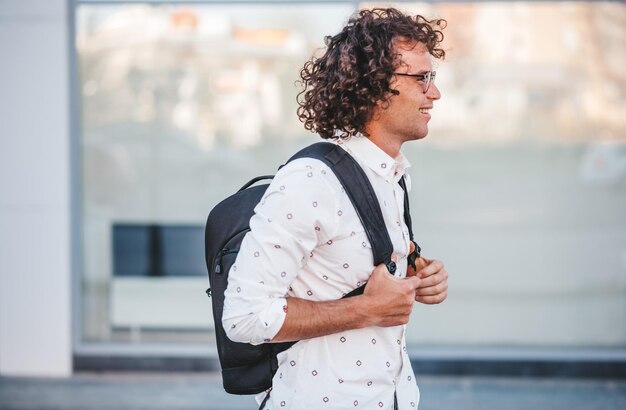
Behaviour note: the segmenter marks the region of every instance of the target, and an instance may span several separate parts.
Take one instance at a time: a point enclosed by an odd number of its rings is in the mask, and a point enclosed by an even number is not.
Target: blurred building
[[[300,66],[323,47],[323,36],[337,32],[354,10],[374,4],[353,2],[148,2],[30,0],[0,4],[0,193],[0,374],[67,375],[75,369],[152,367],[213,368],[217,365],[203,251],[203,224],[212,207],[255,175],[271,173],[298,148],[315,141],[295,116]],[[435,64],[442,99],[436,103],[428,139],[405,148],[413,166],[412,210],[416,235],[426,255],[444,260],[451,275],[449,299],[440,306],[417,306],[406,335],[418,371],[468,371],[461,364],[473,360],[498,373],[489,363],[580,363],[565,372],[612,376],[626,373],[626,74],[626,5],[619,2],[403,2],[394,4],[405,10],[449,21],[445,33],[446,60]]]

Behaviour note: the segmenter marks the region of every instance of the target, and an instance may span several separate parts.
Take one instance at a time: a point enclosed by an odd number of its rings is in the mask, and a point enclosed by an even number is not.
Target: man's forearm
[[[324,336],[344,331],[372,326],[380,326],[384,327],[402,325],[408,322],[412,309],[415,296],[415,290],[419,285],[421,280],[417,277],[402,279],[396,278],[390,275],[384,263],[380,264],[373,271],[362,295],[333,301],[316,302],[298,298],[287,298],[287,313],[281,328],[271,342],[281,342],[301,340],[316,337]]]
[[[361,295],[349,298],[331,301],[312,301],[293,297],[287,298],[287,313],[282,327],[272,340],[272,342],[283,342],[300,340],[323,336],[349,330],[366,327],[372,324],[366,310],[365,297]]]

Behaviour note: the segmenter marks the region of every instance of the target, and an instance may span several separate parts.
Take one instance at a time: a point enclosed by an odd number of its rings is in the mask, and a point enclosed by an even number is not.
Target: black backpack
[[[208,217],[205,232],[205,256],[208,272],[210,288],[206,292],[212,301],[217,349],[222,371],[223,385],[226,392],[233,394],[257,394],[272,387],[272,379],[278,367],[276,355],[292,346],[296,342],[276,343],[269,343],[258,345],[234,342],[227,337],[222,325],[224,295],[228,282],[228,273],[236,258],[241,243],[245,235],[249,230],[249,222],[254,213],[254,208],[260,201],[269,184],[253,186],[256,182],[274,177],[270,175],[253,178],[236,193],[225,199],[213,208]],[[294,155],[288,162],[298,158],[313,158],[323,161],[334,171],[355,208],[367,235],[373,251],[373,266],[385,263],[392,274],[396,269],[395,263],[390,259],[393,248],[376,195],[367,177],[358,163],[344,150],[338,145],[326,142],[320,142],[305,148]],[[405,221],[408,226],[411,242],[413,238],[406,188],[403,178],[400,182],[405,192]],[[415,259],[419,257],[420,248],[416,243],[415,252],[409,256],[409,261],[414,267]],[[349,297],[363,293],[365,284],[344,296]]]

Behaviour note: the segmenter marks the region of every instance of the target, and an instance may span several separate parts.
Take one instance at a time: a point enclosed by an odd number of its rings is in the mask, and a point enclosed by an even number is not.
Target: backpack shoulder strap
[[[402,188],[404,192],[404,214],[405,222],[408,228],[410,241],[414,244],[414,251],[408,255],[407,260],[408,264],[412,266],[416,270],[416,261],[421,255],[421,249],[419,245],[415,242],[412,227],[412,222],[410,212],[410,207],[407,187],[406,184],[405,178],[404,176],[400,179],[399,184]]]
[[[391,259],[393,248],[382,214],[378,200],[369,180],[361,167],[351,155],[338,145],[326,142],[319,142],[305,148],[294,155],[288,162],[300,158],[314,158],[320,160],[329,166],[339,180],[357,212],[373,250],[373,259],[374,267],[385,262],[391,274],[395,272],[395,264]]]

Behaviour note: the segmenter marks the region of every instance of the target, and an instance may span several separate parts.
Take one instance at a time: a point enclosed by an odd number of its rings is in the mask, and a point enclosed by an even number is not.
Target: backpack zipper
[[[220,251],[216,257],[216,261],[214,271],[217,274],[221,274],[221,261],[223,256],[229,254],[237,253],[240,249],[224,249]],[[210,287],[205,291],[205,292],[210,299],[212,295],[212,291]]]
[[[217,255],[215,267],[214,272],[217,274],[221,274],[221,261],[222,259],[225,255],[237,253],[239,250],[238,248],[236,249],[224,249]]]

